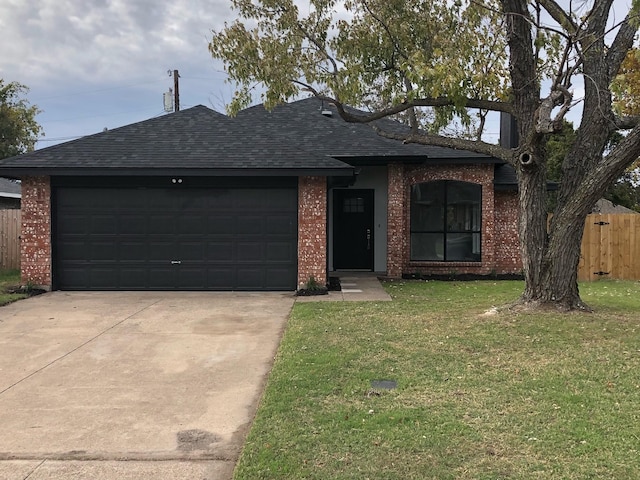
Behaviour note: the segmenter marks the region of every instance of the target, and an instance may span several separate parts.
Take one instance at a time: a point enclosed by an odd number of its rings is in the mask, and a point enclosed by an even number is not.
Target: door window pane
[[[359,197],[354,198],[348,198],[344,199],[343,206],[343,212],[348,213],[364,213],[365,210],[364,199]]]

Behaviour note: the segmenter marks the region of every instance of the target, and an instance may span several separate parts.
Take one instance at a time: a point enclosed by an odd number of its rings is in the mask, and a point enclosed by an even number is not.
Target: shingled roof
[[[359,158],[383,158],[388,160],[393,157],[400,158],[414,157],[423,161],[428,160],[434,163],[441,159],[453,164],[456,160],[468,163],[503,163],[489,156],[463,150],[415,144],[407,144],[380,136],[369,124],[347,123],[339,116],[334,105],[314,97],[301,100],[276,106],[272,111],[267,111],[261,104],[238,112],[237,120],[246,124],[259,126],[262,132],[296,145],[301,148],[348,161],[348,157]],[[406,132],[408,128],[396,121],[386,119],[375,122],[380,127],[393,132]],[[331,112],[331,115],[323,115],[323,112]]]
[[[306,175],[351,176],[355,165],[379,164],[394,161],[441,164],[460,163],[472,164],[483,163],[504,164],[501,160],[468,151],[406,143],[381,137],[367,124],[347,123],[340,118],[333,105],[313,97],[275,107],[271,112],[260,105],[243,110],[234,119],[201,105],[170,114],[107,131],[0,161],[0,175],[16,177],[27,175],[144,175],[148,176],[178,174],[211,175]],[[513,188],[512,167],[496,169],[496,185]],[[377,122],[383,128],[399,131],[407,128],[394,120],[383,119]]]
[[[200,105],[171,114],[132,124],[0,161],[0,173],[7,176],[16,176],[32,174],[79,175],[161,175],[175,173],[185,173],[223,175],[253,174],[258,175],[350,175],[354,170],[350,165],[330,157],[300,149],[296,145],[273,138],[267,134],[261,134],[259,126],[254,126],[249,130],[233,119]]]

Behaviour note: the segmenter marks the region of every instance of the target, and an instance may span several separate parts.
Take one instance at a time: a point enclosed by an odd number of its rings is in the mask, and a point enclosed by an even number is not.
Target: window
[[[365,209],[364,202],[364,198],[358,197],[356,198],[345,198],[343,202],[343,213],[364,213]]]
[[[411,261],[481,261],[481,185],[464,182],[444,180],[412,185],[410,226],[411,234]]]

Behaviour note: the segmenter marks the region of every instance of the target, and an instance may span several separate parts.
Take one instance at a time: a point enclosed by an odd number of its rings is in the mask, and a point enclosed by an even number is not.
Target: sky
[[[158,116],[164,114],[163,93],[173,87],[174,81],[167,71],[179,70],[180,109],[201,104],[219,111],[224,111],[224,105],[231,100],[233,88],[225,82],[226,75],[220,62],[212,58],[207,49],[212,30],[221,30],[225,22],[235,19],[230,0],[0,0],[0,30],[5,41],[0,62],[0,76],[6,83],[15,81],[28,86],[27,100],[43,110],[36,118],[46,134],[35,148],[43,148],[64,141]]]
[[[180,105],[182,109],[201,104],[221,112],[232,97],[233,87],[225,82],[226,76],[221,62],[212,58],[207,49],[212,30],[219,31],[236,16],[228,0],[0,0],[0,26],[5,42],[0,60],[0,77],[6,82],[16,81],[30,87],[26,99],[43,110],[36,118],[46,133],[35,148],[42,148],[76,138],[163,115],[163,94],[173,87],[173,77],[167,73],[179,70]],[[491,141],[497,141],[497,118],[487,128]],[[579,109],[574,109],[568,118],[576,122]],[[583,93],[578,85],[575,98]],[[623,5],[628,0],[615,0]]]

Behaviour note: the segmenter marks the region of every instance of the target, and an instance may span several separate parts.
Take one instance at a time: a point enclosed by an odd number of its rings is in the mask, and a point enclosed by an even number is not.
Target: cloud
[[[124,75],[132,80],[148,75],[149,70],[162,69],[183,60],[207,59],[207,42],[211,30],[221,27],[225,18],[229,18],[231,11],[226,1],[178,0],[161,2],[146,0],[10,0],[0,3],[0,15],[4,38],[12,39],[11,48],[5,49],[0,75],[10,72],[19,78],[29,78],[33,87],[72,79],[90,85],[110,81],[121,81]],[[197,48],[203,53],[194,57],[194,52]]]
[[[48,136],[85,134],[151,117],[162,112],[161,95],[173,84],[166,71],[179,69],[184,85],[181,92],[186,104],[210,104],[209,97],[220,92],[225,77],[221,64],[213,60],[208,51],[211,31],[221,29],[226,21],[234,18],[230,0],[2,0],[0,4],[0,28],[6,41],[0,68],[0,78],[25,84],[31,89],[27,98],[45,111],[39,118]],[[133,116],[126,113],[139,112]]]

